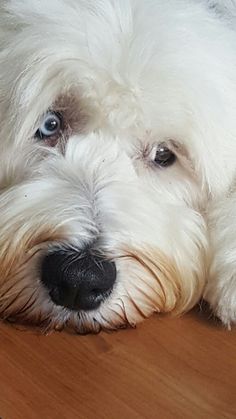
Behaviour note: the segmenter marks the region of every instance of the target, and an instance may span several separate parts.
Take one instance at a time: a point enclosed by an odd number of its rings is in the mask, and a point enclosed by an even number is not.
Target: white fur
[[[1,158],[0,181],[0,260],[1,264],[0,291],[0,310],[4,318],[14,317],[40,324],[47,321],[47,327],[61,327],[66,323],[80,331],[97,330],[101,327],[115,328],[128,323],[132,325],[156,311],[181,312],[191,308],[204,294],[224,323],[228,325],[236,321],[236,285],[234,269],[236,258],[234,226],[235,196],[234,192],[236,140],[236,32],[233,28],[236,11],[235,1],[153,0],[5,0],[0,7],[0,138]],[[68,243],[78,250],[95,239],[99,239],[100,250],[116,262],[118,276],[112,295],[94,312],[74,313],[53,304],[41,283],[38,266],[43,255],[55,244],[62,247]],[[59,147],[53,148],[44,147],[34,137],[44,113],[55,106],[59,96],[67,103],[67,112],[77,115],[77,128],[71,131],[63,153]],[[153,163],[157,146],[164,141],[178,156],[174,165],[163,169]]]

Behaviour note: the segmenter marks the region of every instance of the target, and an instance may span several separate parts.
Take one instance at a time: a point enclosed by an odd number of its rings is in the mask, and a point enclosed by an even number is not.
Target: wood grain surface
[[[103,333],[99,335],[76,336],[65,332],[44,336],[32,330],[23,331],[6,324],[0,324],[1,345],[0,354],[1,379],[0,384],[0,415],[1,419],[117,419],[128,419],[209,418],[219,419],[228,418],[236,419],[236,330],[228,331],[218,324],[208,319],[206,315],[195,310],[181,318],[175,319],[156,316],[146,321],[136,329],[119,331],[111,334]]]

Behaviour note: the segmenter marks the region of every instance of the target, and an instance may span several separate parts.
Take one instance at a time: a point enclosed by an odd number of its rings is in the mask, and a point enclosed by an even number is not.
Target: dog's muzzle
[[[50,297],[55,304],[77,311],[82,310],[87,311],[97,309],[101,303],[109,296],[113,288],[116,278],[116,267],[114,262],[107,260],[100,256],[94,255],[88,251],[80,254],[73,250],[57,250],[47,254],[44,258],[42,264],[42,272],[41,279],[45,287],[48,289]]]

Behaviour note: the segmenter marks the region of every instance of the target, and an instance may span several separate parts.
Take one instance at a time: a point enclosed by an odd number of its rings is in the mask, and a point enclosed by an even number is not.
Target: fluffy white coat
[[[214,311],[228,327],[236,321],[236,193],[235,188],[236,118],[236,33],[234,26],[236,15],[236,1],[151,0],[4,0],[0,7],[0,141],[1,153],[0,182],[0,317],[38,324],[47,329],[70,325],[80,332],[133,325],[154,312],[183,312],[189,309],[204,295]],[[97,310],[76,312],[54,304],[40,278],[41,259],[51,248],[71,246],[79,251],[96,239],[100,252],[116,261],[117,279],[112,293]],[[34,137],[48,109],[62,112],[67,128],[54,147]],[[165,168],[155,165],[155,156],[159,145],[163,143],[176,155],[175,163]]]

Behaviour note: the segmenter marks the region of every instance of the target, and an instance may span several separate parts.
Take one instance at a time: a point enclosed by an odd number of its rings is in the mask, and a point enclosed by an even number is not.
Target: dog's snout
[[[42,281],[48,290],[52,301],[56,304],[74,310],[92,310],[98,308],[101,302],[105,300],[111,292],[116,278],[116,267],[114,262],[105,259],[99,256],[95,256],[88,252],[82,254],[66,250],[57,250],[46,255],[42,264]]]

